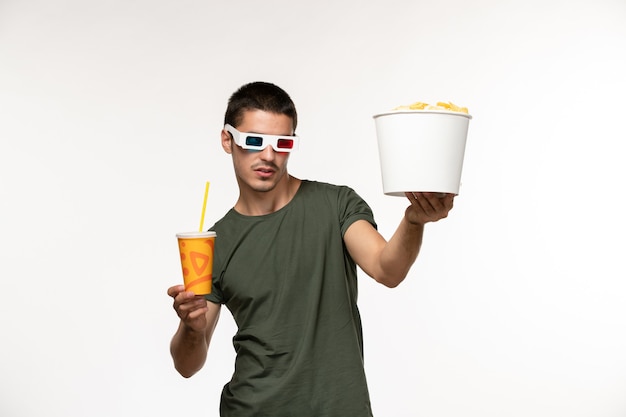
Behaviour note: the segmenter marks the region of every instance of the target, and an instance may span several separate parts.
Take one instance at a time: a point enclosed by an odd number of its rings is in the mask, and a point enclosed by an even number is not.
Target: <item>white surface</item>
[[[219,136],[228,95],[248,80],[271,80],[289,91],[299,108],[301,149],[291,156],[290,169],[295,176],[351,185],[373,206],[381,233],[390,237],[404,212],[405,200],[383,195],[372,114],[405,102],[449,100],[468,106],[472,116],[464,164],[462,190],[448,219],[428,226],[421,256],[404,284],[391,291],[361,277],[360,306],[364,322],[366,365],[376,417],[623,417],[626,413],[626,273],[623,261],[625,165],[623,161],[626,33],[626,4],[621,0],[573,1],[322,1],[306,3],[278,0],[264,2],[5,0],[0,2],[0,275],[2,281],[0,380],[0,415],[8,417],[57,416],[67,417],[217,415],[220,390],[232,371],[232,322],[224,311],[210,349],[209,367],[187,381],[174,372],[167,347],[177,323],[166,288],[181,281],[175,232],[197,228],[206,180],[212,181],[205,224],[215,222],[236,200],[236,187],[229,158],[220,147]]]

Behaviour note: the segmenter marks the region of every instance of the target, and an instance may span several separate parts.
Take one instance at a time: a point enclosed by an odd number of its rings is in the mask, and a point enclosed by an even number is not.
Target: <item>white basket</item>
[[[460,186],[469,121],[473,116],[463,113],[433,110],[398,110],[374,115],[378,144],[383,187],[383,191],[386,195],[403,196],[405,192],[427,192],[450,193],[458,195]]]

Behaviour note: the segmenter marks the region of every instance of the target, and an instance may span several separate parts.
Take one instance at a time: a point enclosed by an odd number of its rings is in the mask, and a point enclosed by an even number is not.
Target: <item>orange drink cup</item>
[[[191,291],[198,295],[210,294],[212,286],[212,274],[216,233],[211,231],[205,232],[189,232],[176,234],[178,241],[184,283],[186,291]]]

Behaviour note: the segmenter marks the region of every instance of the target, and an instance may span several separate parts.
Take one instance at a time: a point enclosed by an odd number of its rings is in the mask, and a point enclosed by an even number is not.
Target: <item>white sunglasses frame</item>
[[[271,145],[274,151],[279,152],[291,152],[299,149],[299,136],[278,135],[274,135],[255,133],[241,132],[229,124],[225,124],[224,129],[229,133],[230,133],[235,143],[243,149],[261,151],[265,149],[266,147]],[[245,138],[249,136],[263,139],[263,146],[255,146],[246,144]],[[287,139],[293,142],[293,148],[278,148],[278,142],[281,139]]]

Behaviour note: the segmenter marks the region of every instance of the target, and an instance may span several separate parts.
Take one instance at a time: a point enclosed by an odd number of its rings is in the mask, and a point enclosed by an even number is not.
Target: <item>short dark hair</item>
[[[224,123],[237,127],[242,121],[244,116],[244,112],[250,110],[259,110],[286,115],[292,119],[294,132],[297,124],[297,114],[294,102],[284,90],[271,83],[258,81],[246,84],[241,87],[230,97],[224,119]]]

